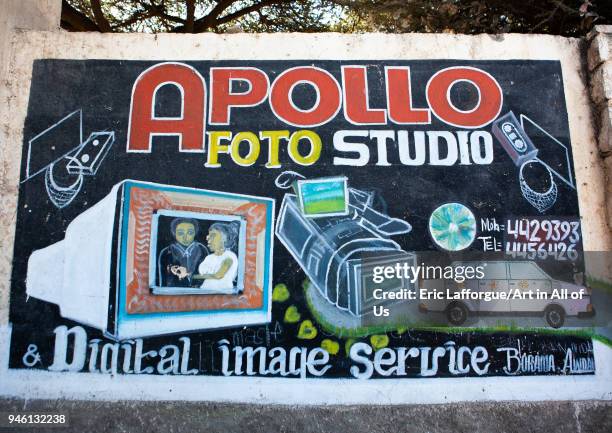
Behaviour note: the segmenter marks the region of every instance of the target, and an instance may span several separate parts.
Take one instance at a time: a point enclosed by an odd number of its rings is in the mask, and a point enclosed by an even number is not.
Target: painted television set
[[[64,240],[33,252],[29,258],[26,285],[27,295],[58,305],[61,316],[101,330],[108,337],[116,340],[171,333],[264,323],[270,322],[274,204],[274,199],[225,192],[126,180],[114,186],[106,197],[75,218],[68,226]]]

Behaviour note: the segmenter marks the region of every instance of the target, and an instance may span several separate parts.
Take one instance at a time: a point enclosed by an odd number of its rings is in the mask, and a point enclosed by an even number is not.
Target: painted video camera
[[[415,255],[402,250],[399,244],[390,238],[394,235],[405,234],[411,231],[411,225],[405,221],[391,217],[375,209],[376,192],[349,188],[345,177],[299,180],[291,183],[297,194],[285,194],[279,213],[276,235],[301,267],[317,290],[319,295],[338,309],[358,317],[370,312],[374,303],[381,303],[373,298],[374,288],[392,291],[404,288],[396,286],[411,284],[405,280],[396,280],[390,288],[372,284],[371,267],[363,265],[386,261],[395,263],[401,261],[414,265],[416,261]]]

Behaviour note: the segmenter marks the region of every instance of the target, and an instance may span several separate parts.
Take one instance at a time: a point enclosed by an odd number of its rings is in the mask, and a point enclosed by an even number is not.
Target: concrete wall
[[[0,128],[0,171],[0,190],[2,194],[0,210],[0,219],[14,219],[14,209],[3,204],[8,197],[16,194],[16,185],[5,176],[8,162],[4,155],[9,145],[9,128],[7,120],[9,115],[8,110],[13,93],[12,88],[12,81],[9,76],[12,42],[14,37],[21,32],[31,30],[46,30],[60,32],[61,0],[4,0],[1,5],[0,22],[0,119],[3,119]],[[0,237],[3,248],[3,258],[0,267],[3,277],[8,277],[10,272],[6,265],[8,256],[10,256],[8,245],[12,244],[11,235]],[[9,296],[4,286],[0,291],[0,304],[5,305]]]
[[[59,30],[61,10],[61,1],[57,0],[4,0],[2,3],[2,13],[0,16],[0,54],[2,69],[0,72],[0,77],[4,77],[4,75],[8,70],[8,62],[4,61],[8,56],[8,51],[13,34],[17,29],[26,30]]]
[[[557,60],[561,63],[573,153],[585,249],[592,251],[612,251],[610,195],[612,187],[604,169],[612,170],[610,112],[612,105],[612,62],[609,58],[610,37],[601,30],[590,39],[589,69],[593,74],[590,95],[585,60],[585,41],[551,36],[510,34],[502,37],[429,34],[388,35],[379,34],[357,35],[326,34],[214,35],[77,34],[57,30],[59,2],[11,2],[7,22],[15,27],[41,26],[34,30],[13,30],[9,46],[0,53],[7,68],[6,85],[2,91],[2,129],[0,153],[0,236],[2,247],[0,254],[0,328],[7,325],[11,266],[23,138],[23,127],[28,105],[33,61],[37,59],[189,60],[273,60],[304,59],[364,60],[385,59],[414,60],[418,59]],[[389,383],[382,388],[348,387],[342,389],[343,396],[330,390],[327,385],[305,385],[299,396],[290,387],[278,392],[274,383],[261,381],[238,396],[235,388],[225,386],[222,379],[212,381],[214,392],[203,390],[201,384],[182,382],[181,388],[168,381],[158,381],[154,386],[144,377],[121,378],[113,383],[99,375],[86,391],[79,382],[69,384],[66,376],[55,374],[44,383],[31,376],[28,391],[38,396],[54,396],[61,383],[66,386],[63,396],[90,396],[97,393],[103,398],[167,398],[239,400],[243,398],[256,399],[262,389],[268,401],[296,402],[312,393],[314,402],[322,403],[335,396],[337,402],[352,403],[367,400],[379,392],[387,396],[389,404],[406,401],[441,402],[448,398],[448,389],[460,383],[442,379],[434,385],[429,381],[412,383],[412,388],[396,388],[397,384]],[[572,386],[562,377],[538,377],[529,382],[524,380],[512,382],[513,378],[495,378],[485,381],[463,381],[461,391],[451,397],[456,400],[467,399],[609,398],[610,368],[609,349],[597,343],[597,376],[572,379]],[[22,14],[36,15],[46,8],[55,11],[45,19],[21,20]],[[11,378],[11,386],[17,387],[22,377]],[[0,353],[0,364],[4,369],[6,353]],[[596,111],[590,97],[596,102]]]
[[[612,229],[612,25],[597,26],[587,38],[589,44],[588,53],[588,68],[590,83],[590,89],[598,134],[597,138],[599,146],[599,152],[603,160],[606,171],[608,224]]]

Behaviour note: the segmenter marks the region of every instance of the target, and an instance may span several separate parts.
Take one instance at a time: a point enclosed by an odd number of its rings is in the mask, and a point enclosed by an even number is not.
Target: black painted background
[[[43,175],[20,185],[11,292],[10,319],[13,325],[10,362],[11,368],[23,368],[22,357],[30,343],[38,344],[43,363],[36,366],[46,368],[52,361],[53,328],[62,324],[77,324],[60,317],[56,306],[25,296],[25,280],[28,258],[31,252],[63,239],[66,227],[75,217],[107,195],[112,186],[124,179],[131,179],[277,198],[277,211],[284,192],[274,187],[274,179],[282,170],[295,170],[309,177],[347,174],[351,187],[379,189],[387,204],[389,215],[407,220],[414,227],[411,233],[393,238],[406,250],[423,251],[436,249],[427,230],[428,215],[440,204],[455,201],[466,204],[478,217],[496,217],[500,222],[511,216],[534,216],[538,213],[522,197],[514,164],[494,138],[495,159],[488,166],[410,167],[400,165],[395,146],[389,146],[388,154],[392,167],[375,167],[376,149],[371,145],[371,165],[366,167],[333,166],[333,133],[340,129],[455,130],[432,116],[432,125],[411,127],[394,125],[367,127],[354,126],[343,120],[342,109],[332,122],[313,128],[321,137],[324,145],[320,160],[311,167],[303,167],[293,163],[286,153],[286,146],[281,146],[281,169],[265,169],[267,150],[263,145],[259,161],[253,167],[241,167],[233,163],[228,155],[220,155],[221,168],[204,168],[205,154],[179,153],[176,138],[155,138],[151,154],[125,153],[132,85],[141,72],[157,62],[127,61],[103,61],[39,60],[34,64],[28,113],[24,128],[24,157],[28,140],[74,110],[83,108],[84,138],[92,131],[111,130],[117,135],[115,143],[95,178],[86,178],[81,193],[69,206],[62,210],[55,208],[46,196]],[[552,61],[416,61],[344,62],[368,65],[370,103],[373,108],[384,108],[384,65],[411,66],[413,107],[426,107],[425,86],[431,75],[445,67],[463,65],[481,68],[493,75],[502,87],[504,98],[503,114],[510,110],[527,115],[564,143],[570,144],[560,64]],[[562,363],[564,347],[587,340],[568,336],[464,333],[456,334],[420,331],[391,335],[390,346],[433,346],[452,340],[458,344],[486,345],[493,360],[489,374],[501,374],[502,358],[494,348],[515,344],[519,337],[526,351],[554,353],[558,363]],[[287,304],[273,303],[273,322],[267,329],[259,327],[188,334],[194,344],[201,343],[204,348],[220,339],[249,336],[243,343],[316,347],[326,335],[322,331],[314,341],[296,340],[297,326],[281,323]],[[286,68],[302,65],[314,65],[328,70],[340,82],[340,61],[238,61],[208,62],[190,62],[209,84],[209,68],[213,66],[254,66],[266,71],[271,81]],[[233,109],[231,126],[212,126],[206,130],[253,131],[283,129],[295,130],[274,117],[268,103],[256,107]],[[310,318],[301,290],[304,274],[282,245],[275,239],[273,283],[286,283],[304,319]],[[559,200],[545,215],[578,217],[577,193],[559,183]],[[332,357],[333,367],[325,376],[349,377],[350,364],[341,347],[340,354]],[[193,365],[200,365],[202,374],[218,374],[210,357],[202,348],[202,361],[194,348],[192,352]],[[157,348],[166,343],[177,344],[179,335],[144,339],[146,348]],[[307,106],[314,94],[299,85],[296,94],[298,106]],[[177,111],[171,94],[160,103],[161,114],[171,115]],[[278,321],[284,332],[261,339],[257,337],[275,329]],[[86,327],[89,338],[102,338],[99,331]],[[468,99],[474,94],[465,88],[464,95]],[[454,92],[453,97],[462,98],[461,92]],[[22,157],[22,178],[26,162]]]

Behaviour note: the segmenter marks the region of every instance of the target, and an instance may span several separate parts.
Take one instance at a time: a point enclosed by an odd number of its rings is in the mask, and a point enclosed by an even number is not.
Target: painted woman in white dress
[[[237,275],[238,267],[238,258],[235,253],[231,250],[237,242],[238,238],[238,225],[231,223],[215,223],[210,226],[207,238],[208,247],[213,252],[203,260],[198,269],[198,274],[192,276],[192,279],[198,280],[204,280],[201,286],[202,289],[217,290],[225,290],[232,289]]]

